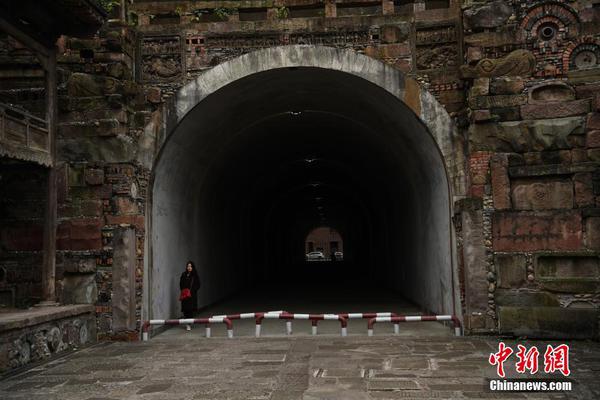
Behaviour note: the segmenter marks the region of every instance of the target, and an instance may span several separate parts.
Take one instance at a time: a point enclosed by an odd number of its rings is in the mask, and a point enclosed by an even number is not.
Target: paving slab
[[[600,399],[600,384],[597,379],[600,368],[600,343],[587,341],[570,341],[571,379],[574,383],[573,391],[561,393],[492,393],[488,391],[486,378],[496,378],[495,367],[487,363],[490,352],[497,351],[499,339],[487,337],[466,337],[440,336],[418,337],[384,336],[368,337],[357,335],[342,338],[334,335],[275,337],[206,338],[173,328],[169,334],[160,335],[147,342],[101,343],[4,379],[0,381],[0,398],[8,400],[33,399],[89,400],[140,399],[172,400],[187,399],[322,400],[431,399]],[[523,377],[514,372],[514,360],[504,364],[509,377]],[[519,343],[541,347],[559,342],[528,341]],[[505,340],[506,345],[516,348],[517,341]],[[535,378],[556,376],[540,373]]]

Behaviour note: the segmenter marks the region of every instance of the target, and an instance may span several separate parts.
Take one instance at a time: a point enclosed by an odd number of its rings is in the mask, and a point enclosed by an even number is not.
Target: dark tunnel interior
[[[427,310],[440,313],[453,311],[449,192],[443,160],[430,133],[406,105],[385,90],[363,79],[343,72],[314,68],[284,68],[260,73],[238,80],[211,94],[190,111],[167,140],[154,171],[152,199],[152,256],[150,304],[153,318],[177,316],[177,280],[187,259],[196,261],[203,287],[200,294],[200,305],[211,304],[239,291],[256,286],[353,284],[391,289]],[[305,239],[310,230],[326,225],[337,230],[344,239],[344,262],[307,263],[305,257]]]

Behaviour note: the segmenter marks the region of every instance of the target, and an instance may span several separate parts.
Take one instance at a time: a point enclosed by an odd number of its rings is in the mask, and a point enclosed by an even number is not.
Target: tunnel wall
[[[399,131],[422,132],[426,139],[412,139],[414,149],[425,156],[413,169],[419,172],[412,178],[415,191],[422,194],[432,202],[421,209],[414,224],[415,230],[421,232],[419,258],[410,260],[417,268],[412,269],[391,287],[402,291],[425,309],[439,313],[454,313],[455,298],[452,268],[453,256],[449,223],[450,217],[450,190],[459,199],[465,186],[463,173],[455,159],[461,154],[453,123],[435,99],[397,71],[369,58],[350,52],[316,46],[289,46],[262,50],[230,61],[206,73],[182,88],[166,111],[166,127],[161,128],[172,136],[164,136],[165,146],[155,169],[152,229],[157,232],[172,232],[173,239],[163,240],[153,239],[153,263],[158,268],[151,271],[152,297],[160,296],[152,313],[163,318],[167,312],[176,312],[176,291],[173,284],[173,271],[162,267],[181,254],[192,254],[198,257],[200,273],[206,274],[207,289],[202,292],[201,305],[215,301],[225,293],[232,292],[239,286],[226,272],[209,272],[213,248],[199,252],[189,237],[202,241],[197,235],[210,235],[212,232],[192,233],[190,227],[203,221],[196,219],[191,223],[176,201],[171,203],[175,183],[186,172],[161,166],[161,161],[168,165],[183,154],[183,147],[191,145],[175,133],[192,128],[189,116],[199,112],[196,106],[210,100],[212,94],[232,83],[265,71],[303,67],[340,71],[365,80],[384,90],[402,103],[411,107],[409,113],[419,115],[424,109],[433,114],[422,119],[404,117],[395,129]],[[196,125],[213,131],[223,125],[217,110],[211,111],[211,106],[194,120]],[[202,185],[202,165],[195,164],[193,185]],[[393,104],[382,105],[383,112],[393,112]],[[396,259],[398,266],[408,261]],[[444,165],[444,152],[450,162]],[[160,187],[167,181],[169,190]],[[209,219],[215,216],[206,215],[198,218]],[[452,167],[447,176],[447,164]],[[395,271],[387,271],[393,277]],[[431,245],[438,246],[433,252]],[[179,183],[188,188],[189,184]],[[389,243],[394,247],[398,243]]]

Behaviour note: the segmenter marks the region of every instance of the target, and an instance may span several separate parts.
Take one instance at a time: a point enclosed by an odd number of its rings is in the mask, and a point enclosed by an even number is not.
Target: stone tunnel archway
[[[203,284],[199,300],[201,307],[219,300],[246,286],[268,278],[287,278],[295,270],[286,250],[289,237],[295,237],[308,225],[315,223],[311,202],[319,196],[328,200],[328,221],[343,228],[350,243],[361,243],[354,255],[354,264],[347,272],[393,288],[426,310],[438,313],[459,313],[455,247],[451,216],[453,201],[466,195],[462,143],[451,118],[434,97],[401,72],[381,62],[351,51],[317,46],[283,46],[256,51],[218,65],[181,88],[164,109],[160,120],[145,129],[157,149],[156,159],[148,161],[153,165],[147,220],[144,307],[144,318],[164,318],[178,316],[178,277],[186,260],[195,259]],[[274,249],[280,252],[275,257],[267,255]]]

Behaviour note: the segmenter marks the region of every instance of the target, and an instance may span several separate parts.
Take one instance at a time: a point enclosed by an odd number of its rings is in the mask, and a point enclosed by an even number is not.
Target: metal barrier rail
[[[224,323],[227,328],[227,334],[228,338],[233,338],[233,323],[229,318],[222,316],[215,317],[206,318],[184,319],[158,320],[153,320],[145,321],[142,327],[142,340],[147,342],[151,326],[158,325],[185,325],[206,324],[206,338],[211,337],[211,329],[210,324],[215,323]]]
[[[256,319],[256,337],[259,337],[261,332],[261,324],[264,319],[281,319],[286,320],[286,331],[287,335],[292,335],[292,320],[310,320],[312,325],[312,334],[317,335],[317,329],[318,321],[327,320],[336,320],[340,322],[341,330],[341,336],[347,336],[347,318],[344,317],[338,314],[311,314],[289,313],[285,312],[278,315],[276,314],[262,313],[262,315],[258,315]]]
[[[340,322],[341,336],[347,336],[347,319],[368,319],[368,336],[373,336],[373,327],[376,322],[390,322],[394,324],[394,334],[399,334],[399,322],[439,321],[453,321],[456,336],[462,336],[460,320],[455,315],[400,316],[392,312],[369,313],[312,314],[294,313],[289,313],[285,311],[268,311],[270,312],[246,313],[223,315],[218,315],[206,318],[186,319],[156,320],[144,321],[142,328],[142,337],[143,341],[148,341],[151,325],[183,325],[206,324],[206,337],[211,337],[211,323],[226,323],[228,338],[233,338],[233,320],[255,319],[256,326],[255,336],[260,338],[262,321],[266,319],[277,319],[286,320],[286,335],[292,335],[292,320],[310,320],[312,327],[312,335],[316,335],[318,331],[318,322],[326,320],[336,320]]]
[[[368,336],[373,336],[373,327],[376,322],[390,322],[394,323],[394,333],[399,335],[399,322],[413,322],[436,321],[452,321],[454,325],[455,335],[457,336],[461,336],[461,326],[460,321],[455,315],[427,315],[425,316],[396,316],[384,317],[382,316],[369,319],[368,326]]]

